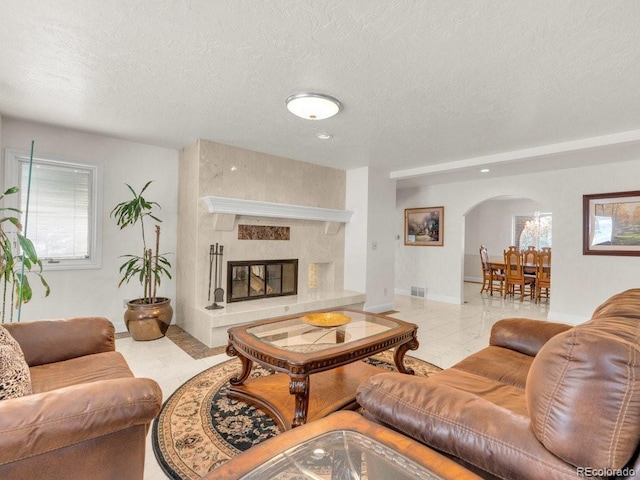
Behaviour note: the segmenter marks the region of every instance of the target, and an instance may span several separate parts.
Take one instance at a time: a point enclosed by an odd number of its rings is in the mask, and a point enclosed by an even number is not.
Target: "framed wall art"
[[[443,246],[444,220],[444,206],[437,207],[413,208],[405,209],[404,230],[404,244],[414,246]]]
[[[583,195],[583,255],[615,255],[640,256],[640,191],[623,192]]]

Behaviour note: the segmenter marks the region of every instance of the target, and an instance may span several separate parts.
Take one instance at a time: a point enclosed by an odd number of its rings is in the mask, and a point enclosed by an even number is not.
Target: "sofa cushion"
[[[531,431],[523,389],[481,376],[452,368],[440,372],[428,378],[418,377],[396,373],[382,373],[369,378],[360,384],[357,394],[357,401],[363,408],[366,417],[390,426],[437,450],[457,457],[472,465],[501,478],[529,478],[529,472],[536,472],[537,478],[554,479],[575,478],[575,470],[546,450]]]
[[[450,368],[464,371],[494,380],[505,385],[510,385],[524,389],[529,368],[534,357],[532,357],[510,349],[496,346],[489,346],[462,360]]]
[[[621,468],[629,461],[638,444],[640,436],[640,322],[637,314],[621,305],[610,305],[597,309],[600,316],[595,316],[592,320],[556,336],[547,342],[535,358],[529,371],[526,388],[527,403],[534,433],[541,443],[550,451],[572,465],[614,469]],[[625,310],[625,316],[613,316]]]
[[[29,368],[19,345],[2,325],[0,327],[0,400],[21,397],[32,393],[32,387]]]
[[[31,367],[31,376],[34,394],[49,391],[64,387],[102,380],[124,378],[130,378],[134,376],[120,352],[104,352],[99,354],[88,355],[59,362]]]

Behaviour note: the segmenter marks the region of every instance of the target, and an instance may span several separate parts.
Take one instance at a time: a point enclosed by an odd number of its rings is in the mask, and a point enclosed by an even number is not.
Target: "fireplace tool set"
[[[209,260],[209,278],[208,301],[211,301],[212,273],[214,274],[215,284],[213,293],[214,303],[204,308],[208,309],[220,309],[225,308],[217,303],[222,302],[224,298],[224,291],[221,287],[222,279],[222,268],[223,246],[217,243],[214,245],[210,245]],[[215,272],[213,266],[215,262]]]

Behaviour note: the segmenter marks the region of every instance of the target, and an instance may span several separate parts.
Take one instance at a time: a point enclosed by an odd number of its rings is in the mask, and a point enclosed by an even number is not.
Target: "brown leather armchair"
[[[394,373],[383,373],[370,378],[360,385],[357,398],[367,417],[392,427],[474,468],[488,478],[519,479],[572,479],[584,477],[638,478],[640,471],[640,289],[633,289],[614,296],[597,308],[590,321],[575,327],[543,321],[523,319],[504,319],[494,325],[488,347],[429,378],[420,378]]]
[[[158,384],[151,379],[135,378],[121,354],[115,351],[114,327],[107,319],[96,317],[16,323],[4,325],[21,346],[30,371],[33,394],[17,398],[0,401],[0,478],[15,479],[49,478],[82,479],[142,479],[144,469],[145,439],[150,423],[161,408],[162,394]]]

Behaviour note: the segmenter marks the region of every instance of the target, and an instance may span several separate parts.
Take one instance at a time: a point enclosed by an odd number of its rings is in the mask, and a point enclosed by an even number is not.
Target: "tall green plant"
[[[22,224],[17,216],[12,216],[11,212],[18,215],[22,213],[20,209],[9,207],[0,207],[0,288],[2,288],[2,301],[1,324],[7,320],[7,310],[9,310],[8,322],[13,322],[13,313],[20,305],[28,303],[33,298],[33,292],[27,274],[33,274],[37,276],[45,289],[45,297],[50,294],[50,287],[42,275],[42,262],[38,257],[33,243],[26,236],[22,235]],[[13,241],[3,227],[4,223],[11,223],[17,230],[16,236],[23,255],[19,255],[14,252]],[[0,202],[4,202],[5,196],[14,194],[19,191],[18,187],[10,187],[0,197]],[[11,295],[8,304],[7,295]]]
[[[122,255],[126,260],[120,267],[119,271],[122,276],[118,286],[128,282],[135,277],[143,288],[143,294],[140,301],[145,304],[150,304],[155,302],[157,288],[160,284],[163,276],[171,278],[170,270],[171,266],[165,255],[159,253],[160,227],[155,225],[155,241],[154,250],[148,246],[144,219],[148,218],[160,223],[163,221],[153,214],[155,208],[161,208],[157,202],[147,201],[142,195],[153,181],[148,181],[138,194],[129,184],[125,184],[133,196],[131,200],[119,203],[115,206],[110,215],[121,229],[130,226],[140,225],[142,255]]]

